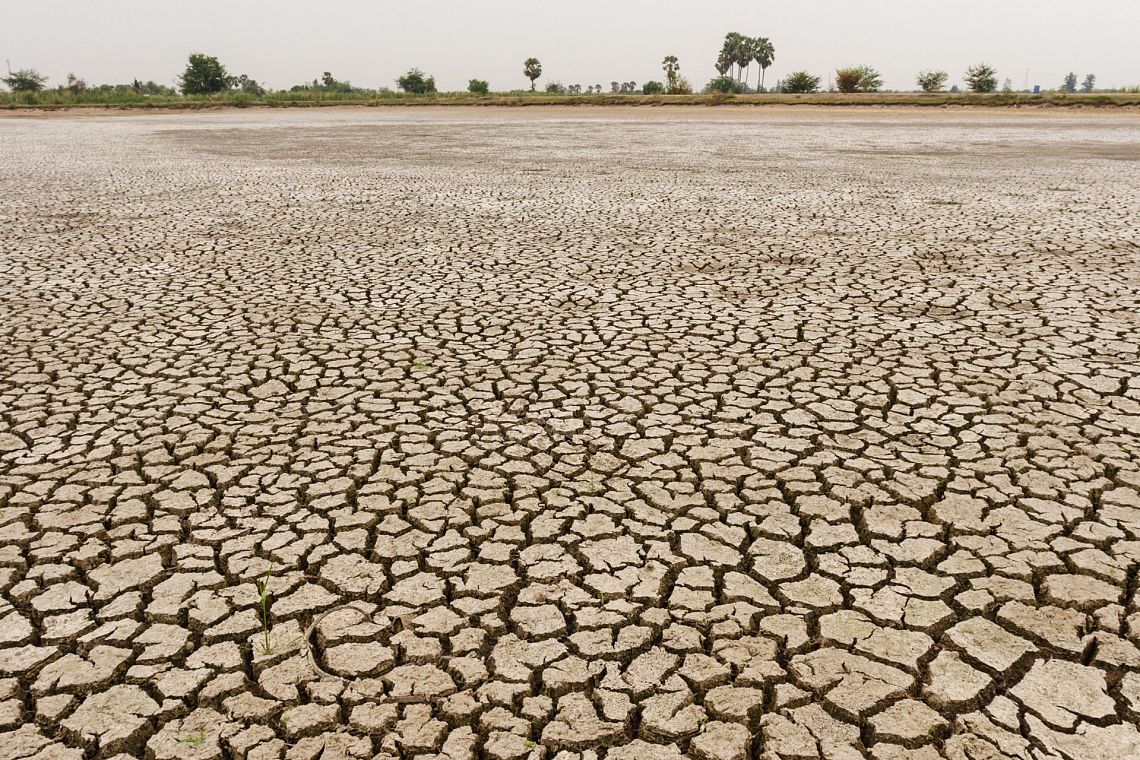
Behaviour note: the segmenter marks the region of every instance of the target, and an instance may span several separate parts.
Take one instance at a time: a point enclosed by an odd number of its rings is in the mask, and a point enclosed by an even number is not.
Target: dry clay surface
[[[667,110],[273,112],[0,121],[0,760],[72,760],[129,756],[158,759],[705,760],[1135,760],[1140,751],[1140,307],[1140,116]]]

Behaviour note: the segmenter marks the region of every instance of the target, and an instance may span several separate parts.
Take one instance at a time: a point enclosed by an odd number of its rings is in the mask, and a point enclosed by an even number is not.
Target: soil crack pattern
[[[328,109],[0,119],[0,641],[0,760],[890,760],[1134,760],[1140,756],[1140,377],[1140,123],[1135,113],[694,109]]]

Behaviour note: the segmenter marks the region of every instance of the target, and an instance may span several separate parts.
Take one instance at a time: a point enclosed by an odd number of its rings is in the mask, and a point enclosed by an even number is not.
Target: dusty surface
[[[16,120],[0,123],[0,723],[0,758],[469,758],[1019,760],[1127,760],[1140,754],[1140,239],[1140,121],[1136,116],[927,113],[769,113],[638,111],[347,111]]]

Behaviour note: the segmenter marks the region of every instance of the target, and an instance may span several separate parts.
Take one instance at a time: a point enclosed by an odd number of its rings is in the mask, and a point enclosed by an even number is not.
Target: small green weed
[[[260,606],[263,635],[262,654],[267,656],[273,654],[273,648],[270,637],[269,609],[268,605],[269,591],[269,585],[272,578],[273,564],[272,559],[263,578],[255,581],[260,599]]]
[[[204,743],[206,738],[205,731],[201,729],[198,733],[184,737],[175,739],[176,744],[200,745]]]

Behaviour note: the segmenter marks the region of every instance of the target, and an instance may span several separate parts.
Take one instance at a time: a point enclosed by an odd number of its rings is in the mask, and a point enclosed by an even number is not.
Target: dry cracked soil
[[[652,109],[339,110],[2,119],[0,135],[0,759],[301,760],[670,760],[1134,760],[1140,756],[1140,172],[1140,114]]]

